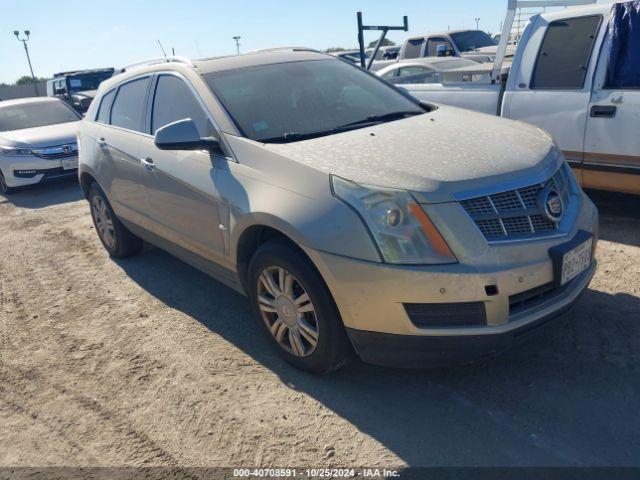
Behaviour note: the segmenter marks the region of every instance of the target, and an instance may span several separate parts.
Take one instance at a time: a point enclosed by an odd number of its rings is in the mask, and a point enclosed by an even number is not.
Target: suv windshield
[[[80,117],[70,108],[60,101],[47,101],[43,102],[26,103],[20,105],[4,106],[0,106],[0,131],[10,131],[37,127],[49,125],[79,121]]]
[[[96,90],[100,84],[100,83],[109,78],[113,75],[112,72],[103,72],[101,73],[85,74],[78,76],[69,76],[67,79],[68,88],[70,93],[80,92],[78,91]]]
[[[418,104],[369,74],[344,62],[333,60],[311,60],[258,66],[205,74],[204,79],[221,101],[244,135],[253,140],[264,142],[288,142],[321,136],[399,119],[423,113],[424,109]]]
[[[482,31],[468,31],[464,32],[454,33],[450,35],[461,52],[469,52],[481,48],[491,46],[495,46],[499,44],[486,33]]]

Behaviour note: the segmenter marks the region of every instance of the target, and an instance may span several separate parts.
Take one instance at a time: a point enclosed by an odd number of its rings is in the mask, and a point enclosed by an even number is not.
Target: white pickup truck
[[[494,73],[489,81],[401,85],[420,100],[451,105],[531,123],[546,130],[554,137],[584,187],[640,194],[640,135],[638,131],[640,119],[640,1],[605,3],[566,9],[534,16],[522,34],[508,75],[500,74],[514,14],[521,3],[549,5],[588,3],[584,0],[521,2],[509,0],[509,9],[494,66]]]

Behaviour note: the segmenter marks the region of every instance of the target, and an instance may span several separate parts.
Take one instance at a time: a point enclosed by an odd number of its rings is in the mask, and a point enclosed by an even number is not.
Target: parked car
[[[456,57],[445,58],[441,57],[429,57],[420,59],[399,62],[385,67],[374,72],[379,76],[395,84],[416,83],[438,83],[443,81],[443,72],[467,68],[476,68],[480,65],[472,60]]]
[[[49,182],[66,178],[73,178],[77,176],[78,154],[76,135],[80,115],[64,102],[57,98],[37,97],[14,100],[5,100],[0,105],[0,190],[4,195],[12,193],[16,187]]]
[[[405,40],[402,47],[398,58],[402,60],[427,57],[447,57],[454,56],[467,58],[479,62],[492,62],[497,52],[498,42],[485,32],[480,30],[452,30],[449,31],[411,37]],[[509,46],[507,56],[513,56],[514,48]]]
[[[508,76],[493,82],[470,84],[410,84],[405,87],[418,99],[461,107],[532,123],[550,132],[574,169],[575,174],[584,187],[640,194],[640,138],[635,132],[640,112],[640,52],[638,48],[640,21],[637,2],[617,2],[570,9],[534,16],[524,31]]]
[[[111,77],[114,73],[114,68],[98,69],[62,72],[54,74],[53,78],[47,81],[47,96],[56,96],[66,101],[73,106],[73,108],[81,114],[85,113],[94,97],[97,89],[101,82]]]
[[[398,56],[401,46],[384,46],[379,49],[372,65],[371,70],[374,71],[387,65],[395,62]],[[360,54],[359,50],[352,50],[348,51],[332,52],[331,55],[342,59],[359,66],[360,64]],[[368,62],[373,54],[374,48],[369,48],[365,50],[365,60]]]
[[[314,372],[329,372],[345,364],[354,352],[367,362],[389,365],[439,365],[445,362],[466,361],[497,352],[568,309],[586,288],[596,268],[597,210],[583,193],[549,135],[532,126],[477,113],[422,103],[372,74],[329,55],[297,48],[197,61],[168,61],[132,68],[103,83],[79,130],[80,178],[99,237],[110,255],[117,258],[135,254],[146,239],[248,296],[253,313],[276,349],[293,365]]]
[[[385,60],[393,60],[397,59],[401,46],[383,46],[379,48],[374,61]],[[368,48],[365,52],[366,58],[370,59],[374,52],[374,48]]]

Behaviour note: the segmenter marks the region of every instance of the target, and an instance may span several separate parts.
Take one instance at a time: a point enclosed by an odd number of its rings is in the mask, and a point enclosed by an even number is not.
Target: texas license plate
[[[77,169],[78,167],[78,158],[72,158],[68,159],[65,159],[61,160],[63,170],[68,170]]]
[[[565,253],[562,258],[562,267],[561,272],[560,285],[563,285],[576,277],[590,266],[592,257],[593,236],[587,240]]]

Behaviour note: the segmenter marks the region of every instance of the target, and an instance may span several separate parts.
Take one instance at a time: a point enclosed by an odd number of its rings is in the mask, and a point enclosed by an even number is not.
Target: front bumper
[[[598,233],[598,214],[592,203],[585,197],[573,228],[567,235],[486,247],[475,254],[475,262],[436,266],[402,266],[362,261],[308,249],[307,253],[315,263],[333,296],[353,344],[362,359],[368,362],[389,365],[433,365],[468,361],[497,353],[538,327],[561,315],[569,309],[587,287],[596,269],[595,258],[584,272],[560,288],[555,287],[554,267],[548,250],[577,239],[580,231],[593,234],[593,253],[596,249]],[[431,322],[432,315],[437,316],[439,322]]]
[[[63,169],[61,159],[42,159],[35,157],[0,157],[0,168],[9,187],[18,187],[58,181],[77,177],[78,173],[78,169]],[[63,160],[73,160],[77,158],[70,158]]]
[[[501,326],[485,327],[476,333],[443,335],[399,335],[359,330],[347,328],[348,335],[356,351],[362,360],[372,364],[396,367],[411,367],[415,368],[448,366],[469,363],[493,356],[517,346],[542,327],[565,316],[578,300],[588,285],[595,271],[596,262],[578,278],[574,279],[561,299],[557,299],[532,320],[524,319]]]

